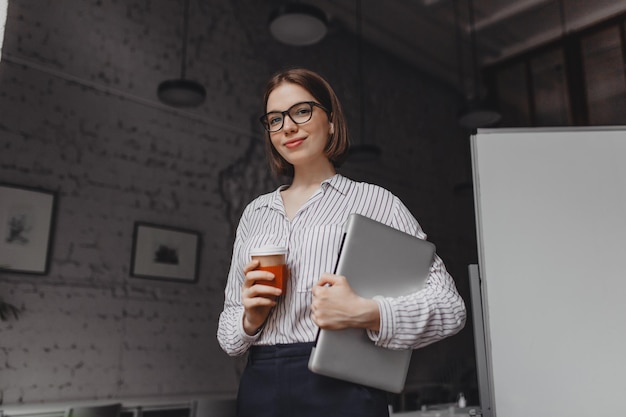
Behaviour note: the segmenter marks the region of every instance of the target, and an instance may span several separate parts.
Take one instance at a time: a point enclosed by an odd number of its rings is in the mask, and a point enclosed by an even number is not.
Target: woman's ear
[[[330,123],[329,132],[330,134],[334,134],[334,124],[332,123]]]

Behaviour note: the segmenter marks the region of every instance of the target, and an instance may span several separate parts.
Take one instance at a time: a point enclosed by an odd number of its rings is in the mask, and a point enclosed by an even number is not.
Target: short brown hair
[[[309,92],[327,111],[329,120],[334,125],[334,131],[330,136],[325,149],[325,154],[335,167],[339,167],[346,159],[349,147],[349,139],[347,127],[340,101],[330,84],[320,75],[310,70],[301,68],[292,68],[274,74],[269,80],[266,86],[263,102],[265,113],[269,96],[274,89],[284,83],[292,83],[300,86]],[[294,176],[294,167],[281,156],[271,143],[269,132],[266,132],[265,144],[270,168],[275,175]]]

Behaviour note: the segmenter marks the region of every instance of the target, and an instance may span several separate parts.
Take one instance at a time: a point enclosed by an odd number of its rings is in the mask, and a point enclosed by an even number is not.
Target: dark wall
[[[55,191],[58,197],[50,272],[43,276],[0,272],[0,297],[24,309],[20,319],[0,322],[0,392],[5,404],[47,401],[236,391],[242,361],[228,358],[214,340],[235,228],[241,210],[252,197],[275,188],[279,181],[267,174],[259,122],[263,84],[271,73],[286,66],[303,65],[327,76],[342,98],[355,142],[376,143],[383,151],[379,161],[347,163],[340,172],[352,178],[377,183],[396,193],[414,213],[444,259],[469,307],[466,265],[477,261],[471,189],[457,186],[469,180],[468,136],[455,125],[459,97],[453,89],[366,43],[364,50],[364,125],[361,121],[355,38],[338,26],[318,45],[300,48],[282,46],[270,38],[265,25],[274,2],[212,0],[191,2],[187,76],[202,83],[209,93],[206,102],[197,109],[174,109],[158,103],[155,90],[161,81],[180,76],[181,3],[175,0],[91,1],[20,0],[10,2],[0,72],[0,181]],[[133,225],[136,220],[195,230],[202,234],[198,282],[191,284],[142,279],[130,276]],[[455,398],[458,391],[475,391],[473,342],[470,323],[459,335],[415,353],[407,387],[442,386]]]

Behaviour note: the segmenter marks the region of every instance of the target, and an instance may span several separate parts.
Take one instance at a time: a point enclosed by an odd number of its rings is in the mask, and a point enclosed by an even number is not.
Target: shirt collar
[[[339,174],[335,174],[335,175],[323,181],[320,186],[323,193],[326,193],[329,188],[331,188],[344,195],[346,194],[349,187],[349,180],[345,177]],[[278,210],[283,210],[283,201],[280,192],[288,187],[288,183],[280,186],[272,193],[270,198],[263,204],[259,207],[269,207]]]
[[[346,194],[349,186],[349,180],[345,177],[339,174],[335,174],[335,175],[323,181],[321,184],[322,191],[325,193],[330,186],[335,190],[344,195]]]

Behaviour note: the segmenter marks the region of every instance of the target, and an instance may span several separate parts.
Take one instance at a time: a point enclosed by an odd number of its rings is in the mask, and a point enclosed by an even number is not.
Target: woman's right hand
[[[242,287],[242,301],[244,308],[243,325],[245,332],[249,335],[254,335],[263,324],[268,316],[271,310],[276,304],[276,298],[281,295],[282,291],[278,288],[268,285],[264,285],[256,282],[266,280],[270,281],[274,279],[274,273],[256,269],[259,265],[259,260],[253,260],[244,267],[245,280]]]

